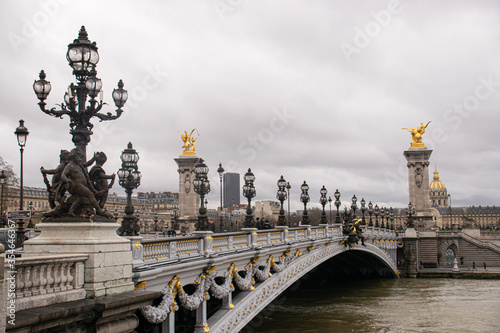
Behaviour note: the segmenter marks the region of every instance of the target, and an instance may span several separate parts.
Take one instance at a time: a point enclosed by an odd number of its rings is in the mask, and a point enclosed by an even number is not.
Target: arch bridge
[[[346,273],[356,271],[361,274],[398,277],[397,264],[397,249],[401,239],[393,230],[362,226],[364,240],[351,241],[343,233],[341,224],[313,226],[303,226],[296,228],[278,227],[272,230],[244,229],[240,232],[217,234],[200,231],[189,237],[178,237],[138,241],[133,244],[133,278],[137,289],[142,288],[153,291],[161,291],[162,299],[153,305],[142,308],[142,326],[156,327],[154,332],[183,332],[186,328],[194,326],[194,332],[238,332],[255,316],[297,280],[321,264],[334,257],[340,260],[338,267]]]

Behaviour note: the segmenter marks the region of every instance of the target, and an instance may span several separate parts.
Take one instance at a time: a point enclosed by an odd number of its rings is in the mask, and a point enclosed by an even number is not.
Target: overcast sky
[[[292,209],[301,209],[299,185],[305,180],[310,186],[311,204],[319,207],[319,189],[325,184],[331,197],[338,187],[346,204],[353,195],[383,206],[404,207],[408,202],[408,181],[406,161],[402,153],[410,147],[410,132],[400,129],[431,121],[422,140],[432,151],[429,179],[436,163],[441,178],[452,197],[452,206],[498,205],[500,196],[500,131],[500,1],[295,1],[291,0],[93,1],[40,0],[36,1],[1,1],[0,8],[1,53],[0,98],[0,155],[19,172],[19,148],[13,132],[22,118],[30,132],[25,151],[25,185],[44,187],[39,167],[57,167],[59,150],[72,148],[68,117],[54,118],[39,111],[32,85],[42,68],[53,88],[46,102],[51,107],[62,102],[67,86],[75,80],[66,60],[67,45],[77,38],[81,25],[85,25],[90,40],[98,43],[100,58],[96,70],[103,83],[104,101],[110,104],[104,112],[114,112],[111,92],[122,78],[130,96],[121,119],[100,123],[94,118],[94,135],[86,151],[104,151],[109,158],[103,169],[112,174],[120,168],[120,154],[130,140],[140,155],[139,168],[143,176],[139,191],[178,191],[178,172],[174,159],[182,153],[180,132],[197,129],[200,135],[196,142],[197,153],[209,165],[213,191],[208,196],[209,208],[216,208],[219,198],[218,162],[228,171],[243,174],[250,167],[256,176],[256,200],[275,200],[278,180],[281,175],[290,183]],[[124,193],[116,183],[112,191]]]

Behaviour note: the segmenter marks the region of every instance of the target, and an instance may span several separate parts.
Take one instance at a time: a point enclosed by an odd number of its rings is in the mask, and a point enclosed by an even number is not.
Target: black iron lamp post
[[[384,221],[385,213],[385,209],[386,211],[385,207],[382,207],[380,210],[381,222],[380,228],[381,226],[381,228],[385,228]]]
[[[366,206],[366,202],[363,197],[360,203],[361,205],[360,211],[361,209],[362,215],[362,225],[366,225],[365,216],[366,208],[365,204]]]
[[[64,97],[64,102],[60,106],[61,110],[51,109],[46,109],[46,105],[45,100],[48,96],[51,90],[51,83],[45,80],[46,76],[43,70],[39,73],[39,80],[34,81],[33,88],[40,102],[38,103],[41,110],[46,114],[61,118],[65,115],[69,116],[72,138],[75,145],[86,155],[86,147],[90,140],[93,126],[90,121],[93,117],[97,117],[100,121],[116,119],[120,117],[123,111],[122,109],[128,97],[127,91],[123,89],[123,83],[120,79],[118,83],[118,88],[113,90],[112,96],[117,109],[114,116],[109,112],[105,114],[100,112],[104,104],[102,94],[102,81],[97,77],[96,66],[99,60],[98,49],[95,42],[90,42],[84,26],[82,26],[79,32],[78,38],[68,45],[68,50],[66,56],[77,82],[70,84]],[[100,93],[99,100],[95,99]]]
[[[139,159],[139,156],[135,149],[133,149],[132,143],[129,142],[127,147],[121,154],[122,167],[118,170],[119,184],[124,188],[127,195],[127,203],[124,211],[125,215],[122,219],[121,226],[118,230],[118,234],[122,236],[136,236],[139,234],[138,217],[134,216],[134,208],[132,204],[132,193],[140,184],[141,174],[138,170],[137,163]]]
[[[309,223],[309,218],[307,210],[307,203],[309,202],[310,198],[309,194],[308,193],[309,187],[306,183],[305,180],[304,182],[301,186],[301,190],[302,192],[300,198],[301,202],[305,203],[304,204],[304,209],[302,221],[304,225],[305,224],[308,225]]]
[[[369,220],[369,226],[372,227],[373,227],[372,215],[374,211],[373,205],[371,201],[370,201],[368,205],[368,212],[370,217]]]
[[[386,229],[389,229],[390,227],[390,222],[389,224],[390,216],[390,210],[386,208]]]
[[[0,208],[0,219],[1,225],[0,223],[0,228],[2,228],[6,225],[4,217],[3,209],[4,195],[4,188],[6,181],[7,175],[6,177],[5,173],[3,169],[1,172],[0,170],[0,179],[1,189]]]
[[[223,204],[222,200],[223,192],[223,186],[222,182],[223,178],[224,168],[223,168],[221,163],[219,163],[219,167],[217,170],[218,173],[220,178],[220,201],[219,220],[220,220],[219,227],[220,230],[218,231],[222,233],[224,231],[223,212]]]
[[[30,212],[30,218],[27,227],[28,229],[33,228],[34,228],[34,226],[32,222],[32,218],[35,212],[34,206],[32,201],[30,201],[28,205],[28,208]]]
[[[329,220],[331,224],[332,218],[332,209],[331,211],[332,198],[330,197],[328,198],[329,206]]]
[[[339,208],[341,204],[340,198],[341,194],[339,193],[338,188],[334,194],[335,200],[334,204],[336,207],[337,212],[336,215],[335,223],[341,223],[340,217]]]
[[[411,202],[409,202],[407,209],[406,207],[407,220],[406,227],[408,228],[412,228],[414,227],[413,216],[414,215],[416,211]]]
[[[281,177],[278,181],[277,183],[278,189],[276,198],[280,201],[280,208],[278,220],[278,225],[281,226],[287,226],[285,214],[283,206],[283,202],[287,199],[286,185],[287,183],[285,179],[284,180],[283,175],[281,175]]]
[[[352,198],[351,208],[352,214],[352,218],[354,219],[356,215],[357,205],[357,198],[354,194]]]
[[[253,216],[253,211],[251,205],[251,199],[256,196],[256,191],[254,186],[255,176],[251,171],[250,167],[247,172],[244,176],[245,185],[243,187],[243,195],[247,198],[248,202],[245,219],[244,228],[250,228],[254,227]]]
[[[16,134],[19,147],[20,147],[20,194],[19,211],[24,209],[23,203],[24,203],[23,191],[24,187],[23,182],[23,157],[24,149],[29,132],[27,128],[24,125],[24,120],[19,120],[19,125],[16,129],[14,133]],[[19,218],[18,223],[17,238],[16,243],[16,247],[23,247],[24,239],[24,220]]]
[[[208,231],[208,220],[207,211],[204,200],[206,195],[210,192],[210,183],[208,179],[208,173],[209,169],[201,158],[199,162],[194,169],[195,174],[195,178],[193,182],[194,191],[200,196],[200,204],[198,220],[196,231]]]
[[[378,228],[380,227],[378,220],[378,217],[380,213],[380,210],[377,204],[376,204],[374,209],[375,219],[375,227]]]
[[[320,203],[322,206],[322,213],[320,221],[321,224],[327,224],[327,219],[325,210],[325,206],[328,201],[327,196],[326,196],[328,192],[324,185],[323,186],[320,190]]]
[[[450,228],[453,227],[452,216],[452,215],[451,194],[448,194],[449,202],[449,210],[450,224]]]
[[[288,227],[291,227],[290,212],[290,192],[291,186],[289,182],[288,181],[286,186],[288,197],[287,195],[288,207]]]
[[[390,207],[389,214],[389,218],[391,222],[389,226],[387,227],[391,230],[394,230],[394,215],[392,207]]]

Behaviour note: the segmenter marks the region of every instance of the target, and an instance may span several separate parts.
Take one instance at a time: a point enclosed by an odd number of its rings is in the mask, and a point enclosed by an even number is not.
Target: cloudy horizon
[[[89,1],[44,0],[20,2],[4,1],[0,6],[3,74],[0,79],[2,156],[19,175],[19,150],[14,132],[22,118],[30,132],[24,154],[24,186],[44,187],[39,167],[56,168],[60,149],[73,149],[67,116],[60,119],[46,115],[39,108],[32,86],[42,68],[53,87],[46,101],[49,109],[61,103],[68,85],[75,81],[66,59],[67,45],[77,38],[81,25],[85,26],[91,41],[96,41],[101,57],[96,69],[103,84],[105,106],[101,112],[115,112],[111,93],[121,78],[130,96],[119,119],[107,122],[91,121],[96,126],[86,154],[101,150],[107,154],[106,173],[115,173],[120,167],[120,154],[130,141],[140,156],[141,185],[135,192],[178,192],[177,157],[182,153],[180,132],[197,130],[196,152],[210,167],[211,192],[208,196],[209,208],[217,208],[219,201],[219,177],[216,171],[220,162],[227,172],[245,173],[249,167],[255,175],[256,201],[276,200],[277,182],[281,175],[291,184],[291,205],[293,210],[302,209],[299,187],[304,180],[310,185],[311,206],[319,208],[319,190],[324,184],[330,197],[338,188],[344,205],[354,195],[382,206],[403,207],[408,204],[408,173],[403,152],[410,147],[410,133],[402,127],[417,127],[431,121],[423,137],[424,144],[432,151],[428,175],[431,181],[435,164],[452,200],[452,206],[497,205],[500,194],[498,131],[500,98],[500,3],[493,1],[335,1],[246,1],[242,0],[184,1]],[[110,192],[124,193],[117,181]]]

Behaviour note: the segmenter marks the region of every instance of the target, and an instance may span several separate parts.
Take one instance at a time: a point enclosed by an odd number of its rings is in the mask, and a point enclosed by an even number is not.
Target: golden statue
[[[422,136],[425,132],[425,130],[428,125],[431,121],[430,121],[424,126],[422,122],[421,125],[417,128],[409,127],[401,128],[403,129],[407,129],[411,134],[413,141],[411,144],[410,148],[426,148],[423,142],[422,141]]]
[[[195,144],[196,139],[199,137],[199,133],[196,129],[194,129],[188,134],[185,130],[183,135],[181,132],[177,132],[181,135],[181,137],[184,143],[182,147],[184,150],[181,156],[189,156],[196,155]],[[195,130],[197,131],[197,136],[193,138],[192,135]]]

